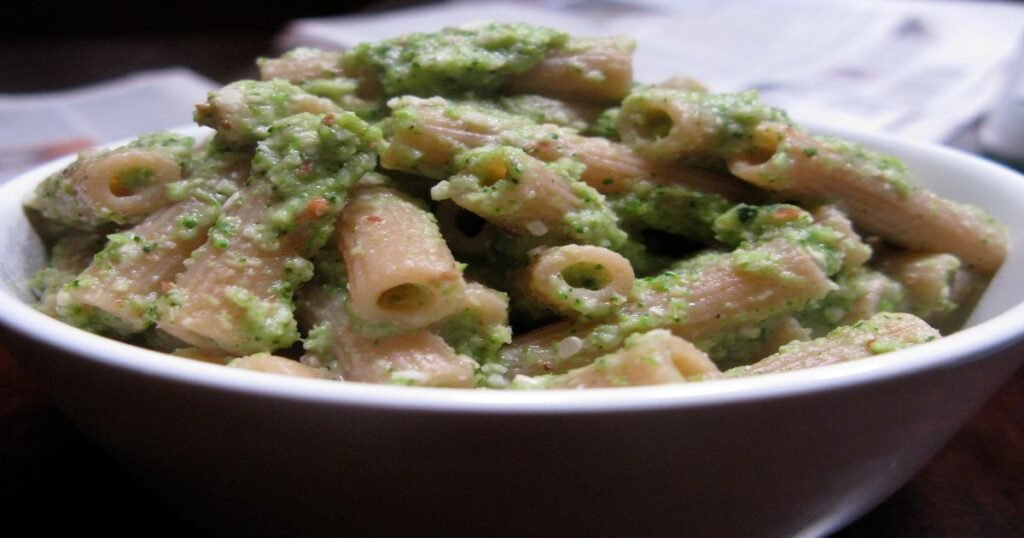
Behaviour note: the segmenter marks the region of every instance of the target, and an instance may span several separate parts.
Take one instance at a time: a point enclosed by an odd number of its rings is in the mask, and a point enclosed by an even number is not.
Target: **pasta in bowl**
[[[211,508],[185,507],[210,519],[230,516],[239,497],[266,509],[274,521],[303,519],[301,501],[268,502],[305,486],[349,507],[305,521],[313,529],[376,520],[380,531],[410,529],[383,516],[399,488],[416,500],[410,514],[444,511],[433,487],[475,514],[448,519],[455,530],[573,524],[574,533],[624,527],[617,517],[569,518],[549,503],[524,508],[523,499],[538,495],[604,511],[625,505],[657,528],[733,533],[759,529],[782,534],[833,528],[863,511],[910,475],[1020,360],[990,353],[1018,338],[1022,291],[1006,274],[1019,264],[1019,176],[978,159],[878,136],[837,132],[858,142],[812,135],[749,94],[719,95],[688,88],[621,85],[630,45],[619,39],[571,40],[558,31],[486,24],[437,36],[415,36],[337,54],[305,50],[261,63],[268,80],[238,82],[212,93],[195,115],[209,130],[152,135],[44,168],[7,186],[8,250],[20,255],[4,262],[3,325],[49,352],[25,363],[51,381],[72,416],[143,469],[214,467],[217,478],[163,478],[184,500],[201,491]],[[389,63],[438,46],[467,43],[499,47],[482,75],[472,63]],[[75,325],[180,355],[172,358],[78,331],[27,308],[34,299],[28,281],[49,257],[49,267],[33,279],[41,308]],[[448,457],[468,447],[516,471],[454,467]],[[989,291],[972,311],[971,328],[942,338],[922,318],[948,332],[963,322],[980,286],[991,278]],[[614,476],[624,490],[591,492],[584,503],[575,490],[584,474],[605,485]],[[316,454],[279,460],[294,446],[338,446],[342,455]],[[46,249],[17,206],[26,195],[42,236],[59,238]],[[513,523],[487,509],[493,502],[534,518]],[[254,427],[231,419],[239,415],[280,417]],[[677,513],[670,500],[680,497],[706,508]],[[216,448],[245,446],[245,466]],[[959,201],[983,207],[1012,232],[1008,238],[989,216]],[[762,456],[780,470],[766,478],[756,460]],[[510,52],[500,48],[511,36],[527,44]],[[963,397],[953,400],[938,393],[955,386]],[[257,485],[250,464],[268,469]],[[140,437],[157,450],[133,451]],[[519,440],[511,432],[526,427],[533,437]],[[218,483],[249,483],[244,493]],[[829,478],[805,469],[832,469]]]

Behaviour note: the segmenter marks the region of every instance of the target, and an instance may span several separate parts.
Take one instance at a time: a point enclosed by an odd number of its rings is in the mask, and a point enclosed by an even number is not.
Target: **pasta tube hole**
[[[376,304],[381,310],[399,313],[405,313],[422,310],[426,306],[434,300],[434,294],[424,286],[410,283],[406,283],[388,289],[381,293]]]
[[[154,179],[155,173],[151,168],[139,167],[134,167],[119,171],[110,177],[109,182],[110,192],[117,197],[125,197],[133,195],[140,189],[152,183]]]
[[[455,224],[459,232],[464,236],[468,238],[473,238],[479,235],[483,230],[486,223],[486,220],[474,213],[460,208],[455,217]]]
[[[580,288],[597,291],[606,287],[612,282],[612,275],[606,266],[602,264],[589,262],[581,262],[570,265],[561,272],[561,276],[569,286],[576,288]]]
[[[674,125],[673,120],[667,112],[658,108],[648,108],[637,112],[633,116],[635,135],[640,138],[655,141],[664,138],[669,135]]]

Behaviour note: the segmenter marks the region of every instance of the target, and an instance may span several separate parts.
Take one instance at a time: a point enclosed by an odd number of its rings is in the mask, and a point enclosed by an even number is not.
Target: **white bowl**
[[[219,533],[267,535],[526,534],[532,531],[563,535],[818,535],[839,528],[883,500],[925,464],[1022,361],[1018,354],[998,353],[1024,334],[1024,285],[1016,277],[1024,268],[1024,178],[1008,169],[962,153],[881,136],[832,131],[904,159],[920,180],[943,195],[982,206],[1012,230],[1011,254],[964,330],[939,341],[874,358],[798,372],[692,385],[565,392],[504,392],[361,385],[270,376],[170,357],[83,332],[38,313],[28,305],[27,279],[44,261],[44,253],[20,206],[24,197],[42,178],[70,162],[65,158],[21,176],[0,189],[0,331],[20,362],[47,386],[61,408],[88,434],[109,450],[184,514]]]

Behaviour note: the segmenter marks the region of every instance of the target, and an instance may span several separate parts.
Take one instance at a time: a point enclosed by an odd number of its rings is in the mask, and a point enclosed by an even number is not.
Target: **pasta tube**
[[[843,253],[843,262],[842,269],[847,270],[852,270],[865,264],[871,257],[873,252],[871,247],[864,242],[854,229],[852,223],[846,213],[833,204],[825,204],[810,210],[815,222],[832,229],[841,234],[840,249]]]
[[[142,136],[127,145],[110,150],[83,153],[77,160],[63,170],[46,178],[26,202],[27,206],[37,210],[46,218],[72,228],[94,230],[111,223],[121,225],[135,223],[141,220],[148,214],[170,203],[168,188],[188,174],[194,141],[189,137],[168,133],[157,133]]]
[[[561,48],[545,57],[538,64],[521,76],[512,78],[502,89],[513,93],[538,94],[564,99],[571,99],[599,103],[617,103],[628,93],[633,84],[632,56],[636,45],[632,38],[621,36],[571,39]]]
[[[797,370],[849,361],[890,352],[935,340],[940,337],[939,333],[922,320],[910,314],[898,313],[880,313],[867,320],[860,321],[852,325],[839,327],[823,337],[805,342],[793,342],[782,347],[778,352],[751,365],[734,368],[725,372],[725,377],[740,377]]]
[[[688,377],[701,376],[713,376],[719,373],[719,369],[709,357],[690,343],[666,330],[660,329],[629,336],[621,349],[596,359],[593,363],[561,374],[529,379],[517,376],[512,385],[521,388],[576,389],[670,384],[686,382]]]
[[[783,111],[760,103],[754,90],[737,93],[710,93],[651,87],[635,91],[623,100],[617,119],[617,128],[622,141],[642,155],[658,160],[672,160],[704,153],[727,157],[747,149],[754,137],[754,129],[765,121],[788,123],[788,118]]]
[[[192,252],[206,241],[207,232],[217,219],[223,202],[248,176],[248,154],[215,152],[213,156],[198,164],[196,173],[188,180],[193,183],[187,198],[157,211],[129,230],[110,235],[104,248],[81,273],[57,295],[57,311],[62,318],[77,326],[124,335],[140,332],[151,325],[156,315],[157,300],[171,283],[176,275],[185,269],[185,263]]]
[[[303,359],[306,364],[327,368],[338,374],[343,381],[370,383],[472,388],[475,383],[474,377],[476,364],[466,356],[457,354],[441,337],[422,329],[379,337],[367,335],[349,312],[348,295],[343,282],[336,283],[315,282],[303,288],[298,301],[299,314],[305,326],[310,327],[305,346],[309,354]]]
[[[632,267],[626,259],[617,253],[601,247],[578,245],[567,245],[548,249],[541,253],[526,270],[527,285],[530,293],[540,301],[556,311],[574,318],[592,319],[607,316],[624,303],[634,283],[634,275]]]
[[[454,157],[466,149],[489,145],[506,145],[520,148],[539,159],[550,162],[569,157],[578,160],[584,167],[581,179],[601,193],[619,193],[628,191],[633,183],[644,180],[666,183],[684,184],[700,191],[718,194],[732,200],[744,200],[758,197],[753,190],[732,178],[676,163],[671,165],[658,163],[642,157],[626,146],[603,138],[582,136],[573,130],[552,125],[539,125],[524,118],[469,104],[452,102],[438,97],[423,99],[409,96],[390,100],[388,105],[392,110],[389,146],[381,153],[381,165],[387,169],[419,174],[438,179],[444,179],[456,172]]]
[[[437,33],[413,33],[391,39],[357,45],[343,56],[345,73],[363,79],[364,94],[378,92],[386,96],[407,95],[432,95],[493,94],[501,89],[514,93],[529,93],[599,102],[619,101],[632,85],[632,53],[635,46],[629,37],[573,39],[563,32],[523,24],[486,22],[447,28]]]
[[[908,252],[887,252],[879,258],[877,265],[880,271],[901,283],[906,293],[906,305],[909,312],[926,320],[939,319],[955,310],[957,306],[954,295],[954,283],[961,266],[960,260],[949,254],[935,254]]]
[[[820,258],[814,252],[783,238],[775,238],[765,242],[738,249],[731,253],[704,254],[658,276],[638,280],[615,318],[604,322],[583,324],[561,323],[539,329],[515,338],[512,345],[502,351],[502,362],[512,375],[534,375],[549,372],[559,373],[587,364],[596,357],[619,347],[629,334],[664,327],[706,351],[712,349],[720,339],[734,330],[763,322],[782,314],[798,311],[810,302],[825,296],[835,286],[820,265]]]
[[[338,220],[338,247],[347,268],[350,307],[353,315],[368,323],[387,327],[391,330],[407,330],[425,327],[453,313],[462,304],[466,285],[461,272],[439,231],[433,216],[396,191],[382,187],[360,187],[352,193]]]
[[[865,231],[912,250],[951,253],[972,268],[983,273],[992,273],[1002,264],[1007,248],[1005,230],[980,209],[941,198],[913,181],[905,167],[897,160],[871,152],[855,144],[829,138],[815,137],[787,125],[763,124],[756,132],[758,150],[728,159],[729,168],[735,175],[755,185],[807,203],[834,200],[839,203],[858,227]]]
[[[299,338],[293,314],[292,294],[297,286],[312,277],[312,264],[307,260],[329,239],[349,185],[374,168],[375,156],[373,150],[380,134],[350,112],[331,115],[298,114],[273,123],[268,138],[258,143],[249,185],[230,198],[205,244],[194,252],[186,270],[177,276],[168,296],[168,306],[161,313],[158,327],[189,344],[206,349],[218,349],[238,354],[250,354],[288,346]]]
[[[258,353],[251,355],[232,359],[225,365],[228,367],[279,375],[294,377],[320,379],[325,379],[329,376],[323,371],[303,364],[294,360],[266,353]]]
[[[509,298],[507,294],[475,282],[468,282],[463,303],[456,312],[440,321],[430,328],[431,332],[439,335],[459,354],[474,358],[483,362],[496,361],[501,347],[511,342],[512,334],[508,318]]]
[[[274,80],[282,80],[295,83],[318,79],[333,79],[344,75],[341,63],[343,52],[306,47],[299,47],[289,51],[277,58],[258,58],[257,63],[261,79],[265,81]]]
[[[330,100],[315,96],[284,80],[257,81],[241,80],[209,93],[207,102],[196,106],[194,117],[197,123],[215,129],[220,143],[237,147],[249,147],[269,136],[271,124],[280,119],[300,113],[325,114],[340,112],[339,108]]]

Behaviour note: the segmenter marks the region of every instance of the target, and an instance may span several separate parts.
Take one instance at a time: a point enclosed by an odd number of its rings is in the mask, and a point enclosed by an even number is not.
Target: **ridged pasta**
[[[338,223],[338,247],[346,265],[348,277],[349,304],[353,315],[371,324],[379,324],[395,330],[407,330],[425,327],[453,313],[463,302],[466,283],[431,214],[398,192],[384,187],[359,187],[353,191],[340,215]]]

